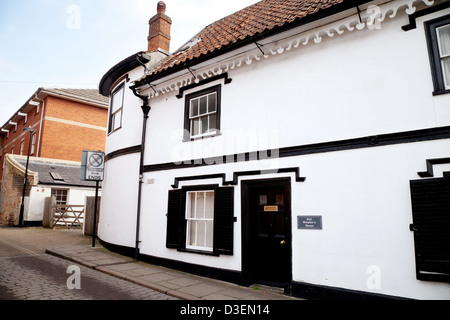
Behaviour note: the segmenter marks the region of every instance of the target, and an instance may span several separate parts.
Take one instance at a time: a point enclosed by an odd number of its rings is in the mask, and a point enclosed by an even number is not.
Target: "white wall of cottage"
[[[222,86],[221,135],[199,141],[183,142],[184,100],[175,98],[176,91],[151,99],[151,108],[148,124],[145,164],[148,165],[274,148],[295,146],[450,125],[450,95],[434,96],[423,21],[450,13],[450,8],[417,19],[417,28],[405,33],[400,27],[408,23],[407,15],[400,14],[394,20],[386,19],[379,30],[352,31],[330,38],[317,45],[313,44],[229,71],[233,83]],[[140,249],[143,254],[229,270],[241,271],[241,203],[240,182],[235,189],[234,255],[217,257],[181,252],[165,248],[167,198],[175,177],[192,176],[213,173],[226,173],[229,181],[235,171],[293,167],[299,167],[305,182],[295,182],[294,174],[275,174],[247,177],[241,177],[239,181],[258,178],[291,177],[292,197],[292,272],[294,281],[420,299],[450,299],[450,284],[416,280],[413,233],[408,229],[412,220],[409,181],[418,178],[417,171],[425,171],[425,159],[449,157],[450,139],[317,154],[278,159],[145,173],[142,192],[141,241]],[[99,236],[103,241],[134,248],[138,183],[139,153],[115,158],[107,162],[103,189]],[[130,90],[126,90],[122,128],[107,137],[106,153],[140,144],[142,121],[141,103]],[[323,215],[323,230],[297,230],[297,215]],[[183,182],[179,186],[215,183],[222,183],[219,179]],[[374,288],[367,283],[375,270],[380,273],[379,284]],[[130,73],[132,81],[142,76],[142,67]],[[196,92],[203,86],[184,93]]]

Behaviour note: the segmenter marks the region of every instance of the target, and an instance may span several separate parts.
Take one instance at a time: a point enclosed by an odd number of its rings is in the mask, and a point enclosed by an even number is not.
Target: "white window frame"
[[[35,151],[36,138],[36,134],[35,132],[32,136],[32,143],[31,148],[30,155],[33,155]]]
[[[189,108],[190,135],[191,139],[208,136],[218,134],[217,124],[218,114],[218,104],[217,106],[218,97],[217,92],[212,92],[193,98],[191,98],[189,102],[190,107]],[[201,113],[200,106],[200,101],[206,97],[206,112]],[[204,131],[202,119],[207,118],[207,129]],[[196,126],[195,123],[198,123],[198,133],[194,134]],[[215,120],[213,125],[211,125],[211,118],[215,116]],[[211,100],[215,100],[215,105],[211,108],[212,105]],[[198,109],[196,110],[196,114],[194,114],[194,109]],[[214,110],[210,112],[210,108]],[[193,105],[197,102],[196,106]],[[212,98],[214,95],[215,99]]]
[[[442,45],[440,39],[440,30],[446,28],[450,28],[450,22],[449,24],[441,26],[436,28],[437,41],[439,50],[439,56],[442,69],[442,73],[445,89],[450,89],[450,79],[447,79],[445,71],[444,59],[450,59],[450,53],[446,54],[442,54]]]
[[[202,190],[198,191],[186,191],[186,210],[185,214],[186,224],[186,249],[202,251],[209,252],[213,252],[214,248],[214,190]],[[203,194],[205,200],[208,193],[213,195],[212,202],[213,200],[211,211],[208,215],[206,212],[206,207],[207,201],[203,201],[203,217],[197,216],[198,195]],[[204,239],[201,239],[201,242],[206,245],[198,245],[199,241],[198,237],[200,233],[198,229],[199,227],[199,222],[204,222]],[[195,203],[194,204],[194,213],[192,213],[191,208],[192,208],[191,197],[192,194],[194,194]],[[195,233],[193,236],[191,233],[191,227],[194,222],[195,226]],[[191,237],[195,238],[194,245],[190,244],[191,242]],[[207,242],[211,244],[211,246],[206,246]],[[210,226],[210,230],[208,230],[208,225]],[[209,224],[206,222],[210,222]],[[211,237],[208,239],[206,238]]]
[[[51,188],[51,195],[54,196],[55,196],[57,206],[58,205],[67,205],[69,202],[69,189]],[[65,197],[66,199],[64,203],[62,201],[58,201],[58,197],[62,197],[60,196],[64,194],[62,193],[65,193]]]
[[[123,108],[124,99],[125,93],[125,84],[123,83],[115,89],[111,95],[110,107],[109,124],[108,133],[110,134],[119,129],[122,128]],[[121,101],[119,101],[118,105],[116,106],[119,106],[115,109],[116,98],[119,93],[121,93],[122,97]],[[120,119],[116,118],[120,117]]]

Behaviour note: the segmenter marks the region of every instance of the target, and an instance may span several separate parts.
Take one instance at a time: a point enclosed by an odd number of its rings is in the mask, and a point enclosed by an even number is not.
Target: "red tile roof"
[[[185,62],[192,61],[210,53],[221,50],[223,48],[243,40],[274,29],[274,28],[284,26],[314,14],[320,11],[342,3],[347,0],[263,0],[213,23],[206,27],[194,37],[184,46],[164,61],[158,68],[153,71],[153,75],[172,68]]]

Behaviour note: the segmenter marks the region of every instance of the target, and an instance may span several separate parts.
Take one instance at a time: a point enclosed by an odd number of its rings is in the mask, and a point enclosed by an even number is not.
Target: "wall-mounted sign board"
[[[298,229],[321,230],[322,230],[322,216],[297,216],[297,225]]]

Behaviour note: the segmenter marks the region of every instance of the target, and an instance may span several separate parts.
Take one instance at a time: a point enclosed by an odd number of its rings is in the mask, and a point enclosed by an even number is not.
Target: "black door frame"
[[[278,187],[283,186],[285,191],[285,202],[289,217],[288,218],[288,232],[287,236],[290,242],[289,259],[290,266],[289,283],[286,283],[285,290],[289,292],[292,280],[292,222],[291,187],[291,180],[290,176],[285,178],[259,179],[241,181],[241,215],[242,227],[241,225],[242,237],[241,245],[242,252],[241,256],[242,260],[242,272],[244,281],[247,286],[253,284],[251,273],[251,268],[249,249],[250,251],[250,229],[249,214],[250,210],[248,201],[250,189],[262,187]]]

